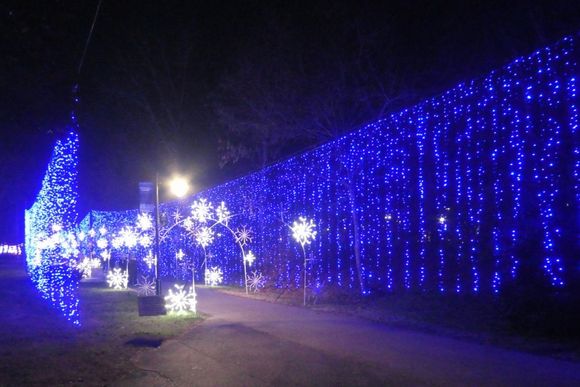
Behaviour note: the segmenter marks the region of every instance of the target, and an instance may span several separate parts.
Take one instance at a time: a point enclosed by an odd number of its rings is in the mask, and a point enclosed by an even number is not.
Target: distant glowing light
[[[186,196],[189,190],[189,185],[188,181],[184,178],[180,177],[175,177],[170,180],[169,184],[170,190],[172,194],[179,198]]]

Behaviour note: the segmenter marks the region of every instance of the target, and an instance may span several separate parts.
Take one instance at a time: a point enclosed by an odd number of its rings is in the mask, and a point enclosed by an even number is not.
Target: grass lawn
[[[80,298],[81,327],[73,327],[39,297],[24,272],[22,262],[15,262],[14,258],[0,257],[0,280],[4,286],[0,287],[0,379],[0,385],[42,384],[47,385],[102,385],[121,380],[141,372],[132,365],[130,358],[139,351],[154,350],[151,346],[182,333],[201,319],[191,316],[174,316],[138,317],[137,296],[134,291],[115,291],[107,288],[105,283],[81,283]]]

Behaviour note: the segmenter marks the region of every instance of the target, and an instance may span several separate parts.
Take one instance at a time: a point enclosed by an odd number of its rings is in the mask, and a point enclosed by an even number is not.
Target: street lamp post
[[[160,218],[159,211],[159,175],[160,174],[156,173],[155,188],[156,188],[155,201],[155,275],[156,295],[159,296],[161,295],[161,282],[159,276],[158,268],[158,264],[160,256],[159,231]]]
[[[159,197],[159,174],[156,172],[155,189],[155,273],[156,295],[161,296],[161,281],[159,275],[159,268],[158,268],[160,256],[160,247],[159,230],[160,226]],[[169,182],[170,190],[173,195],[180,198],[185,196],[189,189],[188,184],[186,179],[179,177],[173,177]]]

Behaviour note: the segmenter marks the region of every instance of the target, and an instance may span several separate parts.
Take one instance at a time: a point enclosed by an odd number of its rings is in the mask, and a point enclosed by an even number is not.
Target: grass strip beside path
[[[101,385],[125,379],[141,372],[133,366],[129,359],[139,351],[153,350],[154,346],[169,338],[178,336],[201,319],[191,316],[172,316],[138,317],[137,296],[133,291],[117,291],[109,289],[102,283],[81,283],[80,296],[81,328],[74,328],[42,300],[26,276],[22,262],[12,258],[0,257],[0,317],[0,385],[44,384],[55,385],[69,384],[78,385]]]

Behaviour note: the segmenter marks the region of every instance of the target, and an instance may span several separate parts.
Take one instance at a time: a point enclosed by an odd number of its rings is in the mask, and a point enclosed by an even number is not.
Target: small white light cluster
[[[0,254],[17,255],[21,255],[22,253],[22,245],[11,245],[4,244],[0,245]]]

